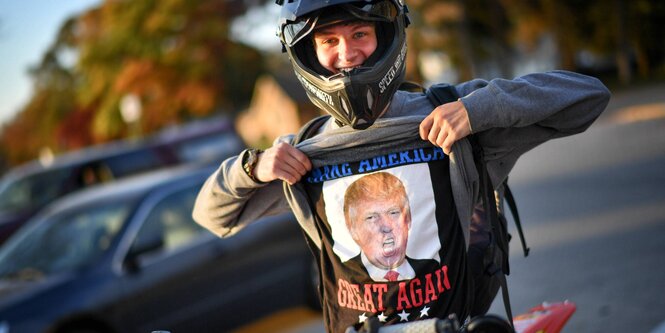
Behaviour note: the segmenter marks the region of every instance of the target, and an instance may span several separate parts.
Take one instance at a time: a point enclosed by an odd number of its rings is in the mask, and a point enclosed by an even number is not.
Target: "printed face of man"
[[[347,203],[347,210],[346,215],[348,227],[352,237],[372,264],[383,269],[397,268],[405,261],[408,235],[411,224],[411,216],[408,201],[404,188],[401,183],[396,177],[389,174],[389,178],[382,179],[374,177],[370,184],[365,184],[355,187],[362,187],[358,195],[351,195],[353,202]],[[359,183],[363,183],[362,177]],[[349,189],[354,188],[353,184]]]
[[[383,269],[389,269],[397,267],[404,261],[406,254],[406,248],[410,223],[409,213],[403,205],[402,200],[396,199],[388,201],[383,201],[365,202],[357,208],[355,219],[355,227],[356,241],[359,245],[372,264]]]

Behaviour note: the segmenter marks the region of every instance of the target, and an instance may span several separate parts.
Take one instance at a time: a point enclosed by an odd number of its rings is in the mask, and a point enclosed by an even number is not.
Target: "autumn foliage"
[[[48,149],[56,153],[132,135],[148,134],[165,126],[216,113],[236,114],[248,105],[257,77],[265,71],[267,66],[287,56],[266,53],[230,39],[231,23],[252,7],[268,5],[275,6],[272,0],[152,0],[130,1],[104,0],[98,5],[64,22],[55,41],[32,71],[34,86],[32,97],[15,117],[4,125],[0,134],[0,169],[37,157],[40,150]],[[665,2],[658,0],[406,0],[409,10],[407,79],[422,83],[425,79],[422,59],[428,54],[449,59],[449,67],[455,70],[459,81],[479,77],[508,77],[520,72],[513,67],[521,60],[529,60],[530,53],[549,41],[554,45],[555,68],[588,71],[625,85],[639,79],[662,78],[665,74]],[[122,118],[121,102],[126,96],[137,97],[140,105],[140,118],[133,124]]]

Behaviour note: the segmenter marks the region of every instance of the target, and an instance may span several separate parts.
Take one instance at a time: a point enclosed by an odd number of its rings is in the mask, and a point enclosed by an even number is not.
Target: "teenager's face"
[[[372,23],[355,22],[347,24],[338,24],[320,29],[314,32],[314,39],[315,49],[318,61],[323,67],[335,74],[341,71],[348,71],[363,64],[368,57],[376,50],[377,44],[377,40],[375,27]]]
[[[353,237],[372,264],[383,269],[397,268],[405,260],[408,235],[411,221],[409,212],[402,198],[394,196],[388,200],[364,201],[355,208],[352,218],[354,220],[352,233]]]

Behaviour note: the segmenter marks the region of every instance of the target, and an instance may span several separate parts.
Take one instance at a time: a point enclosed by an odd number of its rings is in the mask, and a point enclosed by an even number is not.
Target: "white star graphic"
[[[428,312],[430,309],[429,307],[425,306],[420,312],[420,318],[424,317],[429,316]]]
[[[388,317],[384,315],[383,311],[382,313],[377,316],[380,322],[386,322]]]
[[[359,316],[359,323],[364,323],[366,321],[367,317],[365,313],[364,313],[360,315]]]
[[[400,322],[403,321],[408,321],[408,319],[409,313],[407,313],[403,310],[402,312],[397,315],[400,317]]]

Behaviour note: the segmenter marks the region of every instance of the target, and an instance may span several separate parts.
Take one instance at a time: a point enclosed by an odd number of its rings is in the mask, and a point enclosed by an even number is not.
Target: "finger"
[[[305,167],[297,158],[290,157],[290,158],[283,160],[280,166],[282,170],[298,180],[309,171]]]
[[[440,147],[441,147],[444,153],[444,154],[448,155],[450,154],[452,149],[452,145],[454,142],[453,140],[449,140],[450,136],[448,136],[446,140],[443,141]]]
[[[296,172],[302,175],[306,174],[311,168],[311,163],[308,157],[301,151],[294,147],[290,146],[287,150],[286,148],[283,158],[279,160],[289,166]]]
[[[292,156],[297,164],[297,168],[302,170],[305,173],[311,170],[312,166],[311,162],[308,156],[299,150],[295,148],[294,147],[295,152]]]
[[[255,173],[257,179],[266,182],[278,179],[289,178],[289,173],[294,171],[289,171],[283,167],[289,164],[284,162],[285,158],[289,158],[288,148],[283,147],[281,144],[275,146],[268,149],[259,155],[259,159],[256,166]]]
[[[301,175],[287,163],[283,162],[285,161],[274,160],[274,163],[271,163],[266,170],[262,171],[271,179],[279,179],[287,182],[291,184],[295,183],[300,179]]]
[[[280,179],[286,182],[291,185],[295,184],[296,183],[300,180],[302,176],[298,173],[297,172],[293,172],[293,170],[289,171],[285,170],[280,170],[277,174],[277,179]]]
[[[439,147],[443,147],[443,145],[446,139],[449,135],[449,132],[447,128],[443,127],[438,131],[435,139],[434,140],[434,144]]]
[[[291,146],[287,146],[285,147],[281,147],[280,151],[273,166],[274,166],[273,170],[275,177],[284,181],[292,185],[300,180],[311,168],[311,163],[306,155],[297,149]]]
[[[437,142],[439,138],[441,135],[445,135],[445,133],[442,133],[442,128],[439,127],[438,124],[434,123],[431,128],[427,137],[427,140],[431,142],[433,144],[438,146]]]
[[[452,151],[452,145],[462,137],[458,136],[456,132],[450,132],[443,141],[441,146],[443,149],[445,154],[450,154]]]
[[[428,140],[428,137],[433,123],[433,119],[431,115],[429,115],[420,123],[419,130],[419,134],[422,140]]]

